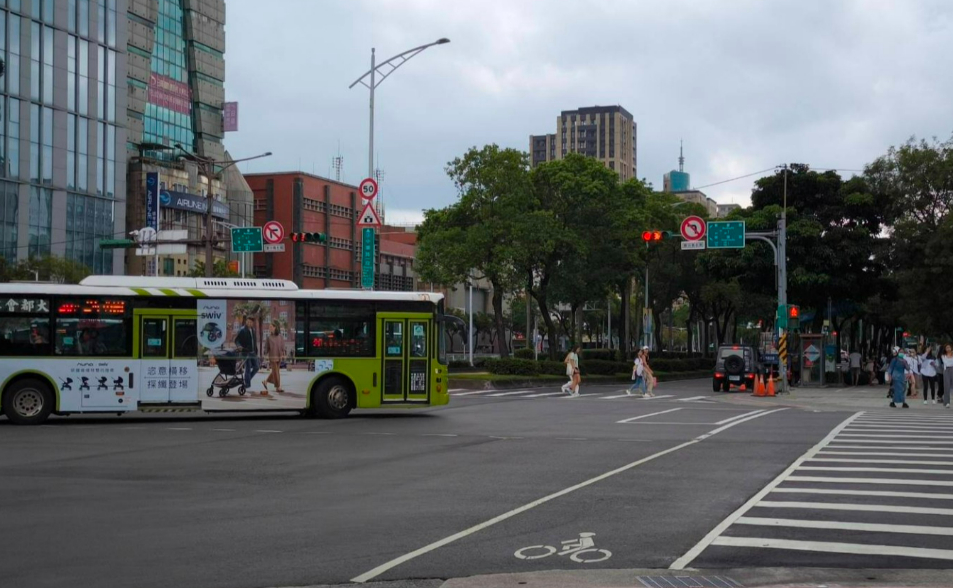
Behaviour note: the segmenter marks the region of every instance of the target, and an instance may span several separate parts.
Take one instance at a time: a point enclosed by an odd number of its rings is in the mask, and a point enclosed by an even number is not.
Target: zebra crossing
[[[857,413],[839,425],[831,433],[720,524],[688,552],[671,565],[672,569],[757,565],[786,566],[835,564],[839,567],[949,568],[953,559],[953,415],[939,411],[896,411],[889,413]]]
[[[576,396],[570,396],[564,392],[541,389],[499,390],[460,390],[450,389],[451,398],[458,399],[496,398],[511,399],[574,400],[624,400],[646,402],[664,400],[675,402],[692,403],[714,403],[713,396],[709,395],[699,395],[683,398],[678,397],[674,394],[660,394],[650,397],[643,397],[639,394],[627,394],[624,389],[599,392],[582,392]]]

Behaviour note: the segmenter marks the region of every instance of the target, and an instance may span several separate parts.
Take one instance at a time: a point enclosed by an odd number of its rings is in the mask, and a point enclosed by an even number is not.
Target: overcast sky
[[[661,188],[663,173],[677,167],[679,139],[685,142],[686,167],[696,188],[788,162],[804,162],[816,167],[857,169],[911,136],[949,138],[953,129],[953,2],[855,0],[741,1],[531,0],[227,0],[226,99],[240,102],[240,131],[226,136],[226,146],[236,158],[271,150],[274,156],[241,166],[244,172],[301,170],[332,177],[331,160],[339,151],[344,158],[343,181],[356,184],[367,174],[368,92],[363,86],[347,87],[369,68],[370,48],[377,47],[378,61],[444,36],[452,43],[427,49],[377,88],[375,148],[378,166],[384,170],[383,197],[391,223],[420,217],[420,210],[450,205],[457,195],[443,168],[469,147],[492,143],[528,151],[528,135],[554,132],[558,112],[583,106],[619,104],[632,113],[638,125],[638,176]],[[715,201],[747,204],[754,177],[703,189]]]

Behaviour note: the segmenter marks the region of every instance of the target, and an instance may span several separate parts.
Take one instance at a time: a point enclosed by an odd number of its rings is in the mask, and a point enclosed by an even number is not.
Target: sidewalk
[[[833,385],[825,388],[817,388],[801,387],[793,388],[790,394],[780,394],[774,398],[762,398],[749,395],[740,395],[722,396],[721,400],[734,403],[763,405],[779,405],[818,410],[890,410],[887,394],[889,387],[885,385],[851,387]],[[946,410],[941,403],[923,405],[922,391],[918,397],[907,399],[911,410],[929,410],[953,416],[953,410]]]

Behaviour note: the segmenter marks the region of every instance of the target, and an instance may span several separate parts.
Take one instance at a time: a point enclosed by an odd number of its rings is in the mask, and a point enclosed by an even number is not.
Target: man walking
[[[252,380],[259,370],[260,366],[258,357],[257,336],[254,328],[255,324],[254,317],[247,316],[243,318],[244,325],[239,331],[236,337],[235,342],[244,358],[244,384],[245,388],[250,390],[252,386]]]
[[[862,357],[860,353],[855,349],[849,356],[849,363],[852,382],[852,386],[857,386],[859,382],[859,378],[861,369]]]

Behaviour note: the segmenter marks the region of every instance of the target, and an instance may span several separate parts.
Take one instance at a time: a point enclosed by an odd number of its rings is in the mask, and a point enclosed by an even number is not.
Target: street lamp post
[[[230,167],[238,163],[271,156],[272,152],[267,152],[254,156],[232,160],[216,160],[191,153],[180,144],[174,146],[183,152],[185,158],[196,163],[205,177],[207,186],[206,201],[206,209],[204,219],[206,236],[205,241],[205,271],[206,277],[214,277],[213,218],[212,212],[214,200],[212,190],[212,179],[213,175],[217,176]],[[220,166],[219,171],[215,171],[216,166]]]
[[[374,178],[374,119],[375,91],[377,87],[381,83],[399,67],[418,54],[430,47],[437,45],[445,44],[451,42],[446,38],[441,38],[436,41],[410,49],[394,56],[379,64],[376,63],[376,54],[375,47],[371,49],[371,68],[351,84],[349,89],[360,83],[369,89],[369,109],[368,178]],[[381,75],[378,80],[377,74],[380,70]]]

